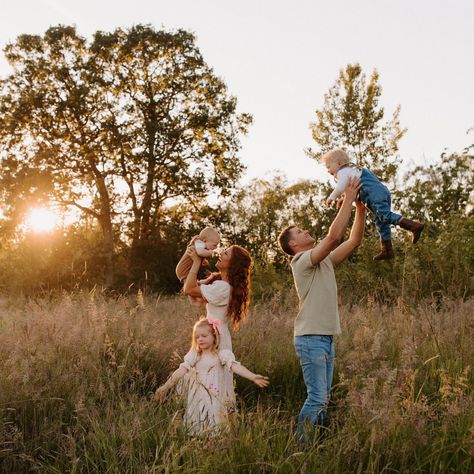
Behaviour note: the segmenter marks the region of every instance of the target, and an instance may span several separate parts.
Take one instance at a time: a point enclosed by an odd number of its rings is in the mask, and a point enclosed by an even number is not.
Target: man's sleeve
[[[308,272],[312,271],[316,267],[312,264],[311,257],[311,251],[313,250],[309,250],[305,251],[299,256],[297,260],[292,263],[293,268],[298,272]]]

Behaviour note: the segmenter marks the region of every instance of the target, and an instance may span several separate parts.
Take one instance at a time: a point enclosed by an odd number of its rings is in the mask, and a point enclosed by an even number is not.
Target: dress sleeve
[[[184,357],[184,359],[180,366],[185,368],[188,370],[192,369],[195,365],[198,359],[198,355],[196,351],[192,348]]]
[[[230,285],[226,282],[221,280],[217,280],[212,283],[207,285],[202,285],[199,287],[203,296],[207,301],[207,302],[216,306],[227,306],[229,301],[230,293]]]
[[[236,361],[233,352],[229,350],[220,350],[218,354],[219,359],[222,365],[224,365],[230,371],[233,363],[240,364],[240,362]]]

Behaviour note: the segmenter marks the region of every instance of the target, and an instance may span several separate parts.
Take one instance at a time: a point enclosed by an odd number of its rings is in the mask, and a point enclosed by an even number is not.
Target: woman
[[[185,294],[193,297],[202,298],[206,304],[208,318],[220,320],[220,350],[232,350],[232,345],[229,324],[237,331],[241,322],[246,318],[248,313],[250,286],[250,273],[252,260],[248,251],[237,245],[233,245],[221,252],[216,266],[219,272],[211,275],[208,279],[197,282],[197,276],[202,260],[191,245],[186,252],[192,259],[193,263],[185,282],[183,290]]]
[[[229,323],[234,330],[238,330],[241,322],[247,317],[249,304],[250,276],[252,261],[251,257],[247,250],[237,245],[233,245],[221,252],[216,266],[219,272],[211,275],[208,279],[198,282],[197,275],[202,262],[193,246],[188,247],[186,252],[192,259],[192,266],[184,283],[183,292],[192,297],[201,298],[206,302],[207,319],[218,327],[220,338],[219,350],[227,350],[232,351],[232,343]],[[224,384],[226,393],[224,397],[231,407],[235,402],[232,373],[228,372]]]

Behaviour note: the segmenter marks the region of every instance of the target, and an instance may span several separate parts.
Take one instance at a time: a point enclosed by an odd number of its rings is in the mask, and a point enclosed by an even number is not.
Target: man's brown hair
[[[278,242],[281,249],[284,252],[288,255],[292,256],[295,254],[294,253],[293,249],[289,246],[289,242],[291,239],[291,229],[295,228],[297,226],[295,225],[290,225],[285,228],[280,234],[278,238]]]

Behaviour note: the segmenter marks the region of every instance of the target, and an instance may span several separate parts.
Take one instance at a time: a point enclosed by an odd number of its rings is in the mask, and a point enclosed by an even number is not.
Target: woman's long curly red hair
[[[228,270],[227,269],[229,283],[232,289],[231,296],[229,303],[227,316],[231,321],[234,330],[238,330],[241,322],[245,320],[248,314],[250,298],[250,274],[252,267],[252,258],[249,252],[245,249],[237,245],[233,245],[229,248],[232,250]],[[216,280],[220,280],[221,276],[219,272],[211,273],[207,285]]]
[[[238,330],[240,323],[246,319],[248,313],[250,298],[250,274],[252,266],[252,259],[250,253],[245,249],[237,245],[231,245],[232,252],[228,270],[228,279],[232,289],[231,297],[228,308],[228,316],[232,323],[234,329]]]

